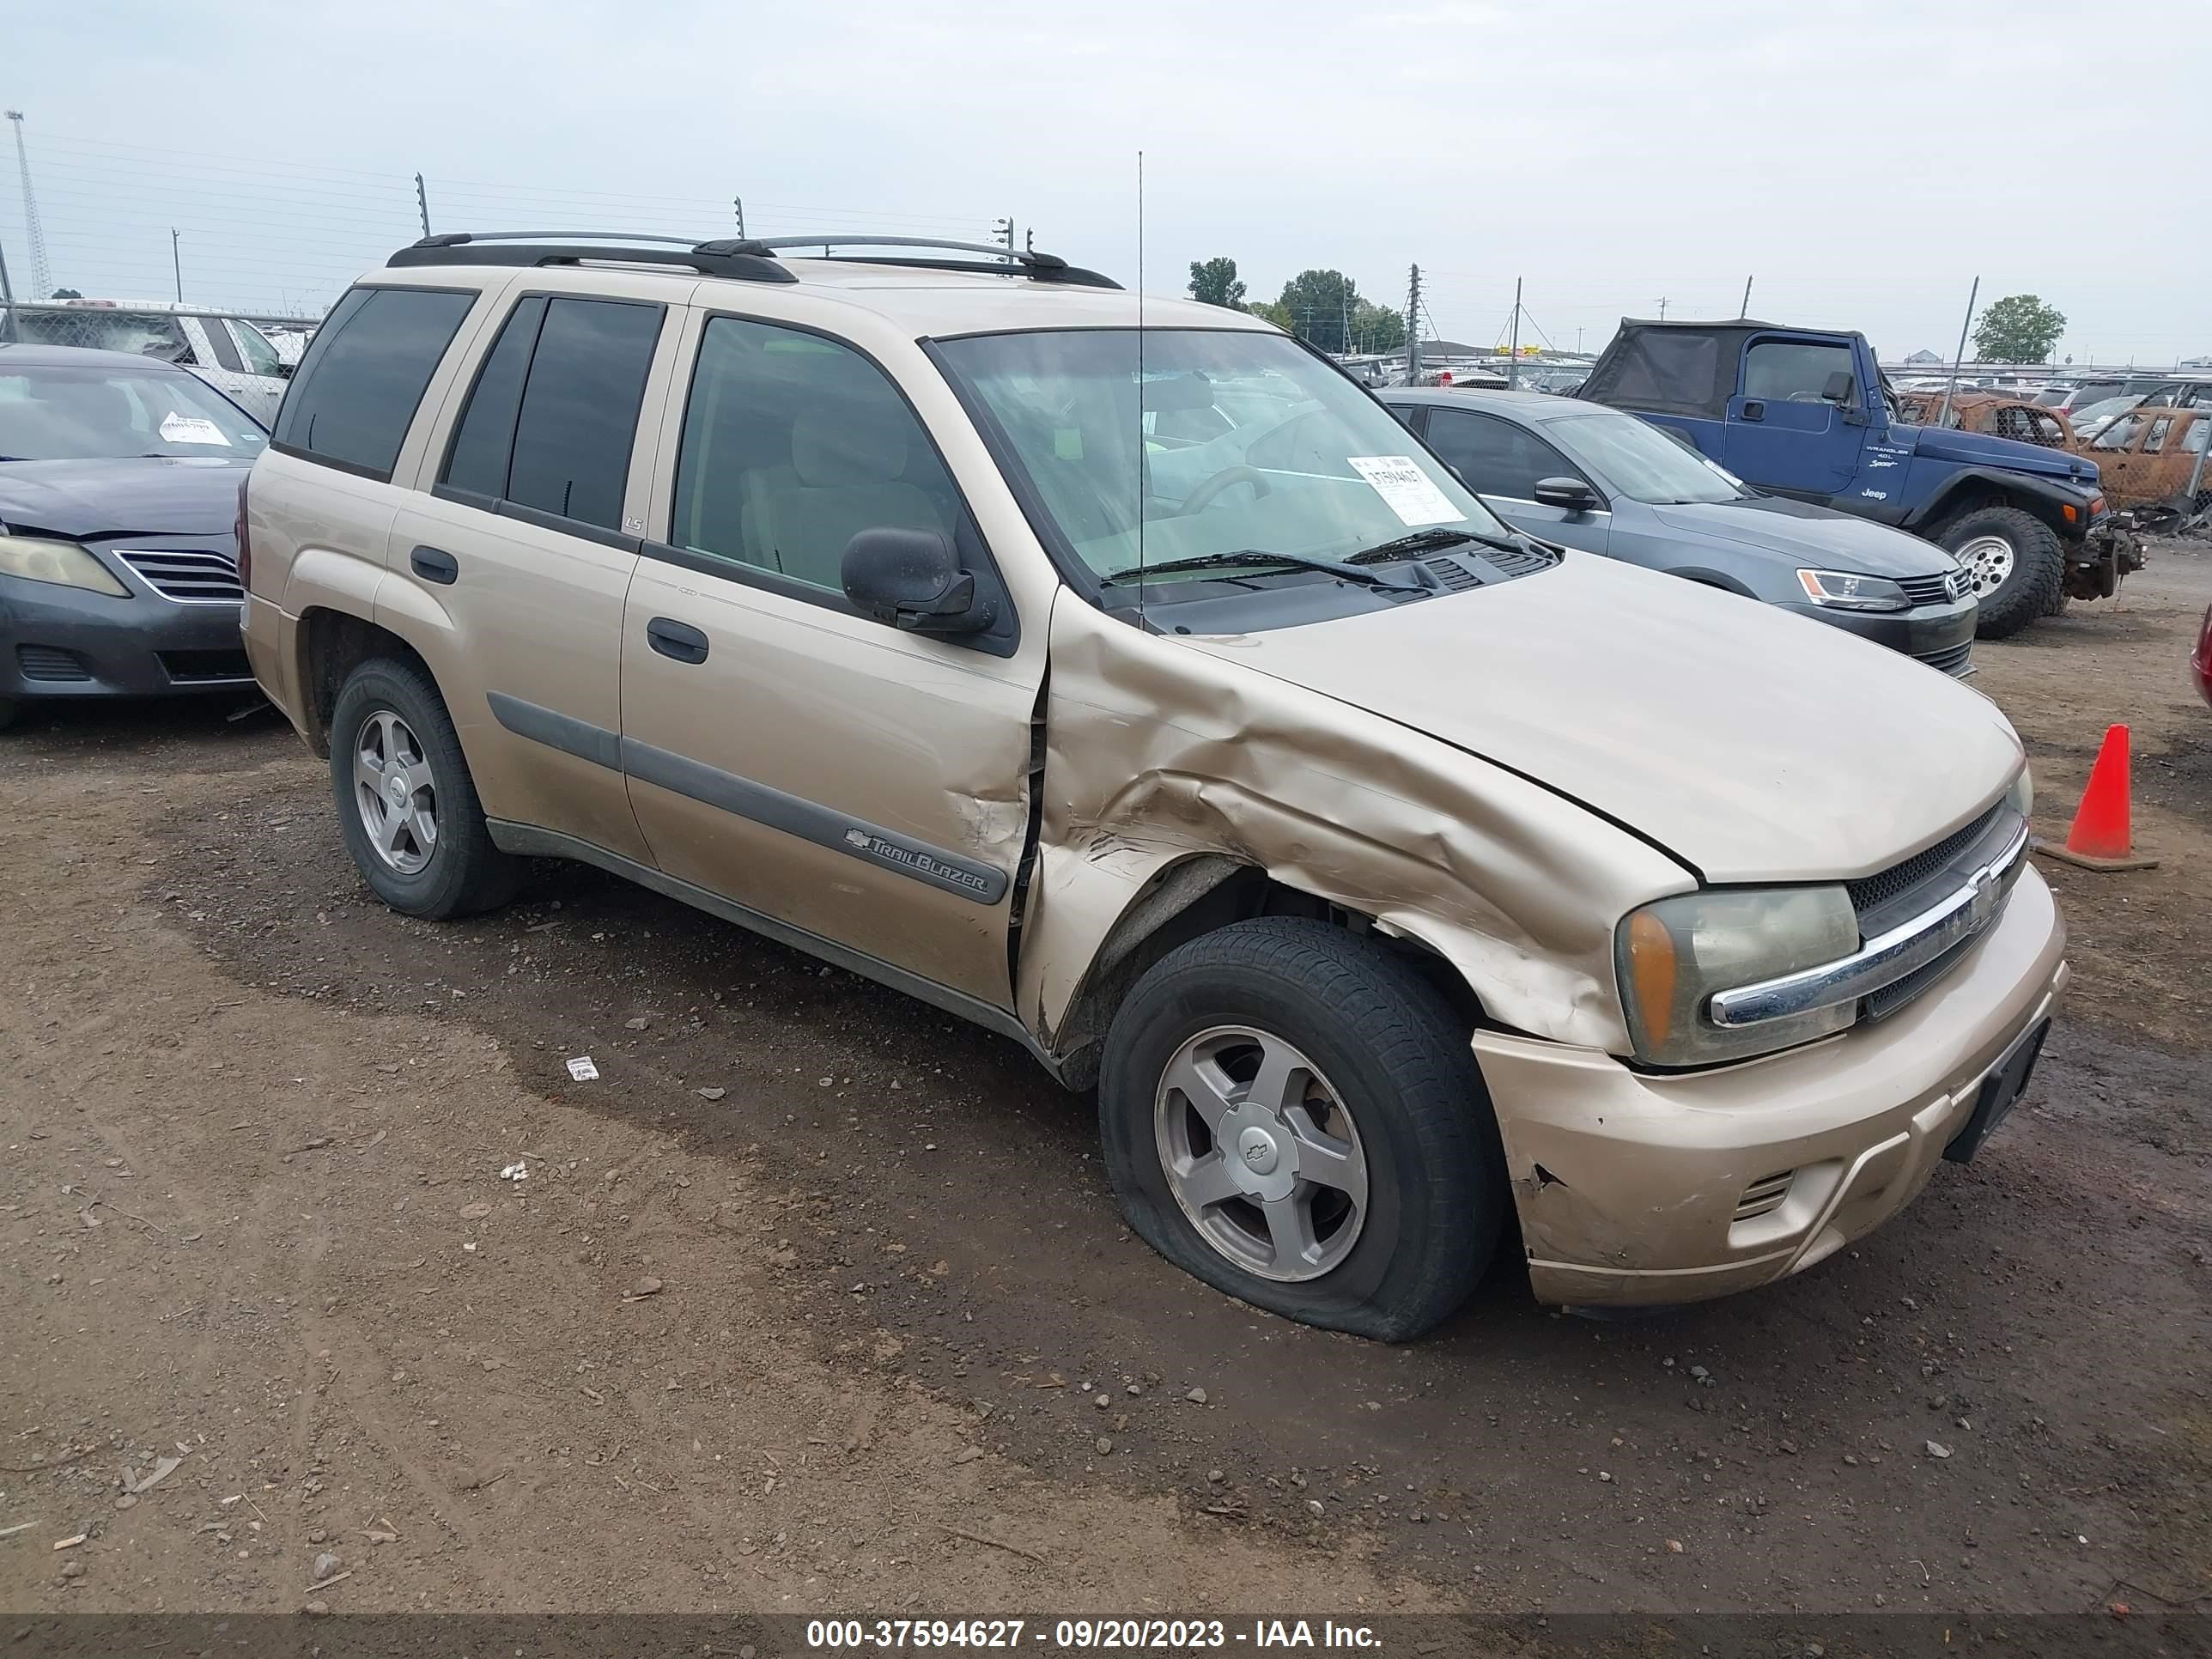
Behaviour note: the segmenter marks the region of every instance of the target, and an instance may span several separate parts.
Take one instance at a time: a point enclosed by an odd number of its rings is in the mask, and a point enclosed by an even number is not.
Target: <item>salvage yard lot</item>
[[[562,1608],[1212,1612],[1289,1608],[2202,1607],[2212,1594],[2212,720],[2184,678],[2188,629],[2212,598],[2212,548],[2163,544],[2123,596],[1978,650],[1982,676],[2036,757],[2040,831],[2061,836],[2106,721],[2134,724],[2137,835],[2160,869],[2100,877],[2045,860],[2072,928],[2075,994],[2026,1103],[1986,1152],[1858,1248],[1769,1291],[1641,1322],[1589,1322],[1537,1308],[1504,1271],[1433,1340],[1395,1350],[1292,1326],[1224,1301],[1158,1260],[1123,1230],[1097,1161],[1090,1103],[1063,1095],[1012,1045],[597,872],[555,866],[507,911],[444,927],[402,920],[370,899],[341,848],[322,768],[267,714],[232,723],[210,708],[42,714],[0,744],[0,1603],[15,1609]],[[119,1476],[181,1453],[176,1470],[139,1496]]]

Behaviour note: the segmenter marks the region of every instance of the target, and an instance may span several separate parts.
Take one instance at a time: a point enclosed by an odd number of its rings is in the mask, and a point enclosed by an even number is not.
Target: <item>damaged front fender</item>
[[[1054,608],[1040,846],[1018,969],[1018,1009],[1043,1048],[1061,1054],[1092,1032],[1068,1028],[1069,1012],[1104,968],[1101,953],[1127,950],[1127,919],[1157,921],[1243,866],[1415,939],[1446,959],[1465,980],[1491,1020],[1557,1041],[1623,1051],[1629,1045],[1613,979],[1613,931],[1618,918],[1637,904],[1695,885],[1690,873],[1655,848],[1542,786],[1382,717],[1074,604]]]

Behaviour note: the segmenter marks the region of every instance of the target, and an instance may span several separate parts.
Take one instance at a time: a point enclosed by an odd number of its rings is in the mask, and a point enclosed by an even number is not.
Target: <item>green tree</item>
[[[1272,301],[1252,301],[1243,307],[1249,313],[1287,331],[1295,332],[1292,318],[1287,309],[1279,303]]]
[[[1239,278],[1235,260],[1224,256],[1191,263],[1188,290],[1192,297],[1202,302],[1233,309],[1243,307],[1247,285]]]
[[[72,300],[82,297],[80,292],[71,288],[64,287],[55,289],[51,298],[54,300]]]
[[[1356,301],[1352,313],[1352,349],[1362,353],[1389,353],[1403,348],[1406,334],[1403,316],[1399,311],[1364,300]]]
[[[2063,332],[2067,320],[2064,314],[2033,295],[2016,295],[1998,300],[1984,309],[1972,333],[1978,356],[1983,361],[2019,363],[2045,362]]]
[[[1288,314],[1291,331],[1324,352],[1340,353],[1346,349],[1346,323],[1361,304],[1354,282],[1338,270],[1314,269],[1303,271],[1285,283],[1277,304]]]

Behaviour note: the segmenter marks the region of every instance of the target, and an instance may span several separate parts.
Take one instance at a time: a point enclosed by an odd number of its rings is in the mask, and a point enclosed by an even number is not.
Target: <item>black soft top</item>
[[[1736,388],[1738,366],[1747,338],[1753,334],[1799,331],[1784,325],[1750,319],[1676,322],[1623,318],[1616,334],[1575,395],[1583,400],[1634,410],[1720,419]]]

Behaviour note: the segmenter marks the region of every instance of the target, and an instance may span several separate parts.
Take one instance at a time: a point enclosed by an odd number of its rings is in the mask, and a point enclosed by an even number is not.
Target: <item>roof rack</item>
[[[799,280],[774,256],[778,252],[821,247],[823,259],[1025,277],[1033,281],[1119,289],[1120,283],[1051,254],[988,244],[902,236],[860,234],[693,241],[687,238],[592,231],[533,231],[488,233],[449,233],[426,236],[390,255],[389,267],[465,264],[512,266],[574,265],[586,261],[675,265],[714,276],[781,283]],[[913,248],[989,256],[967,259],[915,255],[832,254],[831,248]]]
[[[466,264],[510,266],[572,265],[586,261],[677,265],[710,276],[780,283],[795,283],[798,279],[770,256],[765,245],[748,240],[695,241],[688,238],[589,231],[537,231],[488,233],[449,233],[426,236],[390,255],[388,267]]]

